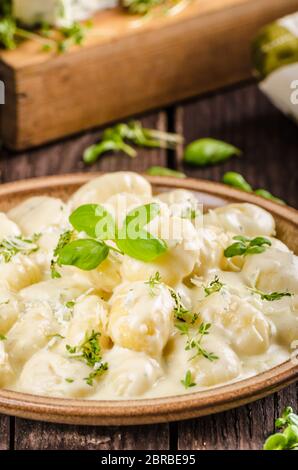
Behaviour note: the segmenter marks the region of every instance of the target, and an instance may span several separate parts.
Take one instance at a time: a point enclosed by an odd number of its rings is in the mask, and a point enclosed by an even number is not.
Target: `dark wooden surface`
[[[144,124],[162,129],[175,130],[184,134],[187,142],[199,137],[210,136],[224,139],[240,147],[244,152],[243,157],[233,159],[223,165],[199,170],[183,167],[181,147],[176,153],[159,150],[140,150],[138,158],[134,160],[122,155],[103,157],[96,165],[86,168],[82,164],[81,155],[84,148],[97,140],[102,131],[96,130],[61,142],[20,154],[13,154],[1,149],[0,172],[1,182],[45,175],[84,171],[144,170],[153,164],[165,165],[181,169],[191,176],[219,181],[226,170],[231,169],[241,172],[253,186],[266,188],[293,206],[298,207],[297,186],[298,128],[280,113],[263,97],[254,84],[244,84],[237,87],[210,94],[187,103],[141,118]],[[0,449],[187,449],[260,449],[267,435],[273,431],[274,420],[287,404],[298,410],[298,388],[296,383],[282,391],[258,402],[227,412],[184,422],[149,426],[127,427],[91,427],[56,425],[0,416]]]

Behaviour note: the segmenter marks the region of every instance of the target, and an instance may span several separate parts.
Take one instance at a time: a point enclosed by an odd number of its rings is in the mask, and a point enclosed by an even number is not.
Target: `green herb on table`
[[[288,407],[283,411],[282,416],[275,421],[275,427],[281,431],[268,437],[264,445],[264,450],[298,450],[298,416],[293,411],[292,407]]]
[[[223,183],[227,184],[228,185],[247,192],[252,192],[253,190],[249,183],[246,181],[242,175],[236,172],[226,172],[223,177],[222,179]]]
[[[294,294],[292,294],[288,292],[278,292],[266,293],[261,291],[257,289],[251,289],[252,292],[258,295],[260,295],[262,301],[263,300],[270,301],[274,301],[279,300],[285,297],[290,297]]]
[[[0,260],[8,263],[13,257],[19,253],[25,255],[29,255],[37,251],[39,247],[37,243],[41,235],[42,234],[35,234],[31,237],[17,236],[10,237],[3,239],[0,243]]]
[[[90,147],[86,148],[83,154],[84,163],[91,164],[97,161],[100,156],[109,151],[116,152],[122,152],[133,158],[137,156],[137,151],[129,144],[133,144],[141,147],[158,148],[175,148],[177,144],[183,143],[183,139],[180,135],[147,128],[143,127],[141,123],[137,121],[133,121],[127,124],[123,123],[118,124],[111,128],[106,129],[103,134],[101,141],[97,144],[91,145]]]
[[[191,371],[189,370],[188,369],[185,375],[185,378],[181,380],[182,385],[186,388],[184,389],[187,389],[196,386],[196,384],[197,383],[193,382],[192,375]]]
[[[187,176],[183,173],[178,171],[163,167],[157,166],[153,166],[149,168],[146,171],[147,174],[153,176],[162,176],[180,178],[184,178]]]
[[[214,280],[210,282],[210,284],[204,288],[205,295],[206,297],[212,294],[220,291],[224,285],[225,284],[221,283],[218,276],[215,276]]]
[[[268,191],[264,189],[257,189],[253,192],[256,194],[266,199],[271,200],[274,202],[276,202],[283,205],[286,205],[285,201],[273,195]]]
[[[266,199],[282,204],[287,204],[282,200],[274,196],[268,191],[264,189],[259,189],[253,190],[250,184],[246,181],[242,175],[236,172],[227,172],[223,175],[222,182],[232,187],[248,192],[253,192],[258,195]]]
[[[1,334],[0,335],[0,341],[4,341],[8,339],[7,338],[5,335]]]
[[[236,147],[230,144],[223,141],[218,140],[211,138],[201,138],[187,145],[184,152],[184,161],[189,164],[196,166],[202,167],[219,163],[223,162],[234,156],[240,156],[242,152]]]
[[[250,238],[238,235],[233,237],[233,240],[237,240],[235,242],[224,250],[224,256],[227,258],[231,258],[235,256],[244,256],[263,253],[267,247],[272,245],[270,240],[264,237],[258,237],[251,239]]]
[[[102,362],[102,358],[101,349],[99,341],[101,334],[93,330],[91,335],[86,334],[83,342],[77,346],[66,345],[66,349],[70,356],[74,359],[84,362],[88,366],[93,369],[89,376],[84,379],[88,385],[92,386],[94,379],[99,377],[106,371],[108,370],[108,364]]]

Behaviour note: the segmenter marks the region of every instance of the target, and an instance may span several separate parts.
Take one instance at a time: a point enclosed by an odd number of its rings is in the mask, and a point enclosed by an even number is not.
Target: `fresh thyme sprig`
[[[261,300],[272,301],[279,300],[284,297],[290,297],[294,294],[292,294],[288,292],[278,292],[266,293],[258,289],[249,289],[254,293],[260,295],[261,299]]]
[[[13,257],[19,253],[26,255],[29,255],[35,252],[39,249],[37,242],[42,234],[35,234],[31,237],[17,236],[10,237],[3,239],[0,243],[0,259],[6,263],[8,263]]]
[[[189,351],[194,350],[195,354],[189,359],[190,361],[194,359],[199,356],[201,356],[207,359],[211,362],[220,358],[212,352],[207,351],[206,349],[202,347],[202,341],[204,336],[208,335],[212,324],[202,322],[199,327],[195,336],[193,337],[189,337],[186,344],[185,350]]]
[[[162,281],[161,277],[159,272],[157,271],[155,274],[150,277],[148,281],[144,282],[149,286],[151,296],[155,296],[156,294],[156,289],[155,291],[156,286],[160,285]]]

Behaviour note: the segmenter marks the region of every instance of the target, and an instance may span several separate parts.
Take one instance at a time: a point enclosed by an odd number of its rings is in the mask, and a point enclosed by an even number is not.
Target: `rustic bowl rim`
[[[270,394],[296,381],[298,376],[298,366],[289,360],[277,366],[255,376],[240,381],[199,392],[174,396],[158,398],[126,400],[89,400],[47,397],[28,394],[6,390],[0,390],[0,413],[21,417],[59,423],[95,425],[120,425],[143,424],[166,422],[200,416],[233,408],[250,402]],[[182,188],[220,198],[227,202],[248,202],[256,204],[292,224],[298,232],[298,210],[262,198],[254,194],[247,193],[215,182],[190,178],[180,179],[169,177],[153,177],[144,175],[153,185],[167,189]],[[0,197],[22,193],[24,198],[30,193],[39,192],[43,189],[45,194],[50,190],[56,190],[60,187],[76,187],[103,173],[79,173],[45,177],[23,180],[0,185]]]

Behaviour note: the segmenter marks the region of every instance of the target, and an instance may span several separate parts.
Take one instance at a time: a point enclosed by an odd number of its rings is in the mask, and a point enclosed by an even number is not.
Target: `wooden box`
[[[151,109],[167,105],[173,102],[245,79],[251,75],[250,54],[250,41],[261,26],[285,14],[295,11],[298,6],[298,0],[193,0],[185,9],[175,15],[161,15],[151,19],[141,20],[137,17],[124,14],[118,9],[98,14],[83,46],[74,48],[64,54],[42,53],[38,44],[28,41],[13,51],[3,51],[0,55],[0,78],[4,81],[6,90],[6,104],[0,106],[0,119],[1,139],[7,147],[18,150],[38,145],[52,140]]]

